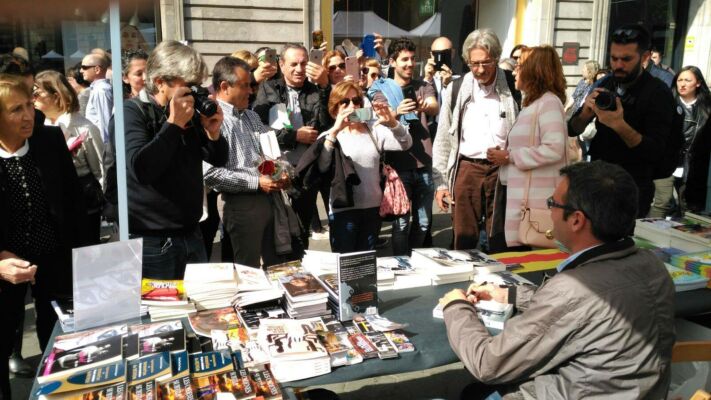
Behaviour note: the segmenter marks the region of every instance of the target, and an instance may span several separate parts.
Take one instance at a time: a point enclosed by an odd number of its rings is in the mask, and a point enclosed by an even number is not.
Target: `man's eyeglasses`
[[[557,203],[553,198],[553,196],[549,196],[546,201],[546,205],[548,209],[557,208],[559,208],[567,211],[572,213],[573,212],[578,211],[582,212],[585,217],[590,220],[590,218],[587,213],[583,210],[581,209],[577,209],[569,205]]]
[[[360,107],[358,106],[362,106],[364,100],[360,97],[354,97],[352,98],[344,98],[339,101],[339,105],[347,106],[351,103],[355,106]]]
[[[96,67],[96,65],[81,65],[80,68],[82,70],[88,70],[88,69]]]
[[[344,63],[339,63],[341,64],[334,65],[330,65],[328,66],[328,70],[331,72],[335,71],[336,68],[343,70],[345,70],[346,66],[346,64]]]
[[[481,67],[486,68],[490,67],[496,64],[496,62],[492,60],[488,60],[490,61],[472,62],[468,64],[471,69],[477,69]]]

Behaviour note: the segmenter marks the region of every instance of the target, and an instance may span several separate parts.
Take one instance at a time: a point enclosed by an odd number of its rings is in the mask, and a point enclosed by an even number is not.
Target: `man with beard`
[[[390,68],[394,71],[393,79],[381,79],[374,82],[368,93],[374,102],[378,102],[381,94],[386,98],[390,106],[395,110],[401,123],[407,127],[413,140],[413,146],[406,151],[385,151],[385,162],[394,168],[402,180],[408,196],[412,203],[411,212],[393,222],[392,241],[394,255],[409,255],[412,248],[425,247],[430,243],[424,243],[431,228],[434,190],[432,178],[432,143],[430,134],[427,128],[427,118],[437,115],[439,108],[434,87],[429,83],[413,78],[416,64],[416,46],[411,39],[401,38],[394,41],[389,47]],[[410,214],[413,216],[411,225]]]
[[[675,107],[674,100],[670,91],[663,82],[651,76],[642,66],[650,57],[650,35],[644,27],[637,25],[628,25],[614,31],[611,36],[610,55],[610,65],[613,71],[613,79],[605,79],[585,100],[583,105],[569,121],[569,135],[576,136],[582,133],[589,122],[594,118],[597,131],[596,136],[592,139],[589,153],[592,160],[603,160],[620,165],[631,174],[639,190],[638,218],[648,214],[654,193],[653,173],[655,164],[663,159],[665,146],[671,134],[673,114]],[[610,93],[617,95],[612,97],[612,107],[605,107],[603,102]]]

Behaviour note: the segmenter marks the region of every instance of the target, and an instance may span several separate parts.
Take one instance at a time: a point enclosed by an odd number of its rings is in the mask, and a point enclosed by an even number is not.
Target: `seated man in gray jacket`
[[[637,210],[637,188],[631,176],[617,165],[596,161],[571,165],[560,170],[564,178],[548,200],[554,225],[554,235],[561,248],[572,254],[557,268],[559,272],[536,288],[529,286],[505,288],[491,285],[471,286],[467,293],[459,289],[447,293],[441,300],[450,345],[468,369],[480,383],[467,388],[467,398],[484,398],[495,390],[506,399],[661,399],[666,397],[670,379],[670,360],[674,340],[674,286],[662,262],[650,251],[637,248],[631,238]],[[508,320],[501,334],[491,337],[478,319],[473,302],[492,300],[514,304],[521,313]]]

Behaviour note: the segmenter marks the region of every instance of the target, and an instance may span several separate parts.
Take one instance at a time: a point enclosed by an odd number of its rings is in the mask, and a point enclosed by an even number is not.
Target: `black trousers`
[[[24,303],[26,291],[29,284],[34,299],[37,334],[41,349],[43,353],[51,336],[52,331],[57,320],[57,316],[51,305],[51,300],[65,300],[71,298],[72,289],[71,268],[71,254],[68,250],[61,253],[40,257],[34,257],[30,261],[38,266],[34,286],[27,283],[15,285],[5,281],[0,282],[0,320],[2,324],[0,328],[0,400],[9,400],[11,396],[10,391],[8,359],[13,349],[15,333],[25,311]]]
[[[292,207],[299,219],[301,224],[301,233],[300,237],[304,250],[308,249],[310,234],[309,230],[316,204],[316,200],[318,192],[318,187],[302,191],[298,197],[291,197]]]

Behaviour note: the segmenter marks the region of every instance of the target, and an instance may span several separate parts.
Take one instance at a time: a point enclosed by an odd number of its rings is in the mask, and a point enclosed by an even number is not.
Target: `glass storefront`
[[[0,17],[0,53],[12,52],[17,46],[27,50],[30,62],[36,70],[53,69],[62,72],[77,63],[94,48],[110,49],[108,0],[105,7],[87,7],[81,2],[62,1],[54,3],[52,13],[29,15],[22,13],[4,13]],[[139,48],[149,51],[154,48],[158,40],[156,26],[157,2],[141,0],[121,1],[121,25],[122,49]],[[38,5],[46,3],[38,2]]]
[[[468,34],[474,29],[476,0],[333,0],[333,33],[334,43],[350,50],[359,47],[365,35],[375,32],[382,34],[386,39],[392,40],[401,37],[407,37],[413,40],[417,46],[417,59],[420,70],[429,57],[429,49],[433,40],[443,35],[451,39],[455,48],[454,67],[455,71],[461,71],[462,63],[460,56],[462,43]]]
[[[611,0],[608,38],[615,29],[626,24],[633,24],[638,23],[644,25],[650,32],[652,36],[652,47],[662,52],[662,63],[678,70],[681,66],[684,47],[684,39],[686,35],[689,5],[689,0]]]

